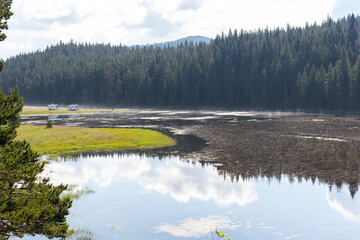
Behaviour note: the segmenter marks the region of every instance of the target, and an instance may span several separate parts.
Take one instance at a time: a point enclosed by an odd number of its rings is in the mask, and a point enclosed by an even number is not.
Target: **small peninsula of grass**
[[[67,155],[85,152],[106,152],[130,149],[145,149],[162,147],[175,145],[175,141],[169,137],[153,130],[137,129],[96,128],[71,127],[61,126],[55,126],[51,128],[47,128],[43,126],[21,125],[18,130],[18,134],[17,139],[20,140],[26,139],[32,145],[33,149],[41,155]]]
[[[82,109],[75,111],[71,111],[65,108],[60,108],[57,110],[50,110],[49,111],[47,107],[42,108],[36,107],[24,107],[20,115],[50,115],[69,114],[76,114],[95,113],[103,113],[120,112],[127,111],[123,109],[117,109],[113,110],[107,109]]]

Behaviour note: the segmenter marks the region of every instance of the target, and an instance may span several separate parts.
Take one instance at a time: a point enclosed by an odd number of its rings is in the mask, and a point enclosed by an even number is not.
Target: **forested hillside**
[[[182,44],[178,47],[138,47],[114,46],[102,44],[80,44],[72,42],[49,47],[45,51],[20,55],[7,60],[5,70],[0,73],[0,85],[5,92],[14,86],[18,86],[26,104],[51,103],[65,104],[72,103],[108,106],[136,106],[221,107],[276,109],[339,110],[343,111],[360,110],[360,40],[359,35],[360,17],[351,15],[336,21],[329,18],[321,24],[306,25],[302,28],[287,27],[286,29],[265,29],[252,32],[235,30],[218,36],[209,44],[201,43],[197,45],[190,43]]]

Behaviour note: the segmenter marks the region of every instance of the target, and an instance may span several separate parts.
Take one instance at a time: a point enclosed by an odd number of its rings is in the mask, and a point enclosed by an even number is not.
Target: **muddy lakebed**
[[[77,230],[72,239],[174,239],[211,239],[214,228],[221,228],[232,239],[360,239],[360,195],[358,191],[360,180],[360,119],[356,117],[338,117],[330,115],[295,113],[263,112],[130,110],[125,112],[94,114],[47,116],[22,116],[23,124],[45,125],[48,119],[53,120],[55,125],[94,127],[130,127],[155,129],[171,136],[177,141],[177,146],[160,149],[91,154],[87,153],[70,157],[59,157],[58,161],[50,161],[43,174],[49,177],[54,184],[64,183],[73,186],[74,190],[83,193],[74,202],[67,219],[71,229]]]

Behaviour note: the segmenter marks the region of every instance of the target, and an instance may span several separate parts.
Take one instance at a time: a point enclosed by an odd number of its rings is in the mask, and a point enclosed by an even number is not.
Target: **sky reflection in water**
[[[75,201],[68,220],[72,229],[89,229],[93,234],[94,239],[208,239],[210,231],[217,227],[222,228],[233,239],[358,239],[360,235],[360,198],[358,193],[353,200],[345,185],[340,193],[335,189],[330,192],[328,187],[322,184],[303,181],[290,184],[286,176],[280,182],[258,179],[242,180],[235,182],[218,174],[216,168],[210,165],[203,167],[199,164],[194,164],[182,161],[177,157],[170,157],[162,159],[133,155],[120,155],[116,155],[81,157],[76,161],[65,161],[53,162],[47,166],[44,175],[49,176],[54,184],[64,183],[74,185],[76,190],[88,188],[95,190],[94,194],[86,195]]]

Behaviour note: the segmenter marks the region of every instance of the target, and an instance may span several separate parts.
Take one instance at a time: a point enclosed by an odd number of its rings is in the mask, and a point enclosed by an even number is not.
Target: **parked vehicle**
[[[79,106],[76,104],[72,104],[74,105],[69,105],[68,109],[71,111],[75,111],[79,110]]]
[[[58,110],[58,104],[49,104],[48,106],[48,110]]]

